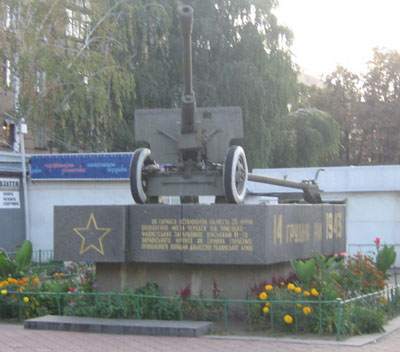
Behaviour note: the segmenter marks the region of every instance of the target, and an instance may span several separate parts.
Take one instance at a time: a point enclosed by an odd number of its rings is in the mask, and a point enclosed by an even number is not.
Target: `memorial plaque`
[[[129,206],[130,226],[129,240],[130,246],[130,250],[128,256],[128,261],[143,262],[153,262],[176,263],[182,262],[182,252],[173,249],[174,239],[174,234],[180,225],[180,222],[182,209],[181,205],[146,205],[140,206]]]
[[[277,205],[267,207],[267,224],[266,239],[267,243],[266,260],[267,263],[273,263],[295,259],[308,258],[312,257],[314,251],[324,255],[328,255],[336,253],[344,252],[346,247],[345,226],[345,207],[341,205],[335,205],[326,204],[322,205]]]
[[[54,256],[55,260],[87,261],[102,262],[124,262],[126,258],[126,242],[127,210],[125,206],[56,206],[54,209]]]
[[[131,207],[130,211],[131,221],[131,231],[132,245],[129,260],[136,262],[153,262],[215,264],[265,264],[265,238],[264,233],[266,225],[265,207],[230,205],[204,205],[160,206],[147,205],[138,207]]]
[[[230,205],[226,204],[204,205],[152,205],[55,207],[55,259],[60,260],[79,260],[105,262],[169,263],[229,265],[262,265],[286,262],[293,259],[313,257],[313,251],[326,255],[343,252],[346,246],[345,227],[345,206],[341,205],[322,204],[312,205]]]

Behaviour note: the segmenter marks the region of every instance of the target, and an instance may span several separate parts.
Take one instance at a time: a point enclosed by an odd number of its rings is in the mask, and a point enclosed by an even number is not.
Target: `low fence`
[[[52,250],[37,250],[32,252],[32,263],[39,265],[39,266],[47,264],[54,262],[54,251]],[[7,252],[8,255],[12,258],[14,258],[17,252]]]
[[[264,310],[265,302],[258,300],[240,300],[218,299],[192,298],[183,299],[179,296],[175,297],[150,296],[127,293],[33,292],[7,292],[8,300],[6,306],[4,296],[0,300],[0,316],[13,316],[21,320],[26,317],[49,314],[117,318],[176,320],[188,319],[193,320],[209,320],[217,322],[226,330],[238,325],[251,331],[267,331],[275,332],[282,331],[294,333],[303,332],[312,332],[320,334],[335,334],[338,341],[345,336],[374,331],[377,320],[383,325],[383,321],[399,314],[400,296],[400,285],[396,285],[380,291],[346,300],[338,299],[334,301],[313,300],[269,301],[268,311]]]

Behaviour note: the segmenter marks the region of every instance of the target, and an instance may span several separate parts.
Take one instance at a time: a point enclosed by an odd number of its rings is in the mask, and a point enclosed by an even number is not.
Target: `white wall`
[[[360,192],[338,193],[324,193],[323,198],[334,200],[346,199],[346,214],[347,252],[351,255],[359,253],[374,255],[376,254],[376,248],[373,241],[377,237],[381,237],[381,244],[394,245],[397,252],[396,267],[400,267],[400,192],[384,192]]]
[[[35,250],[53,249],[53,206],[58,205],[126,205],[133,204],[128,181],[36,181],[35,183],[29,182],[28,194],[31,232],[31,239]],[[395,245],[398,253],[395,266],[400,267],[400,192],[390,191],[381,191],[379,192],[359,192],[333,193],[327,192],[323,194],[323,199],[336,200],[346,200],[347,204],[346,218],[348,253],[353,254],[360,252],[367,254],[376,250],[373,241],[376,237],[382,238],[382,244]]]
[[[133,204],[132,196],[130,192],[129,181],[37,181],[35,182],[29,182],[28,189],[29,215],[31,232],[30,230],[30,235],[34,250],[44,250],[53,249],[53,231],[54,227],[53,218],[53,207],[57,205],[125,205]]]

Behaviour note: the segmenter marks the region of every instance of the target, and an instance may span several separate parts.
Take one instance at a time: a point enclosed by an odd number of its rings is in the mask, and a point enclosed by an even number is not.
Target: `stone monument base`
[[[210,298],[214,280],[227,299],[246,299],[250,287],[274,276],[286,275],[290,270],[289,260],[313,257],[313,251],[325,255],[343,252],[346,247],[345,220],[345,206],[329,204],[277,205],[240,205],[218,204],[212,205],[142,205],[120,206],[70,206],[54,207],[54,253],[56,260],[89,261],[96,263],[98,281],[102,291],[121,290],[125,287],[137,288],[149,282],[156,282],[165,296],[173,296],[189,285],[193,294],[201,293]]]
[[[291,271],[291,267],[289,263],[284,263],[261,266],[206,265],[176,264],[122,263],[124,264],[108,263],[96,263],[96,269],[97,283],[101,292],[108,292],[118,290],[122,291],[126,287],[133,289],[143,286],[148,282],[154,282],[158,284],[163,296],[175,296],[189,284],[192,295],[198,295],[202,292],[206,298],[213,298],[213,289],[214,279],[217,286],[221,291],[223,297],[231,299],[245,299],[249,297],[250,288],[265,280],[271,281],[274,275],[277,279],[281,276],[285,276]]]

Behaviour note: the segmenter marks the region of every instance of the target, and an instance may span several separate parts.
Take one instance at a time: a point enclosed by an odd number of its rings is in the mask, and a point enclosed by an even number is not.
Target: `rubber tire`
[[[132,158],[130,166],[130,183],[131,193],[135,203],[139,204],[143,204],[147,203],[148,199],[145,190],[143,182],[142,173],[142,169],[146,159],[150,157],[151,153],[151,150],[147,148],[140,148],[135,151]]]
[[[239,204],[243,203],[246,193],[247,184],[248,176],[248,169],[246,157],[243,148],[239,146],[233,146],[228,149],[224,164],[223,177],[223,181],[226,199],[228,203],[235,204]]]

